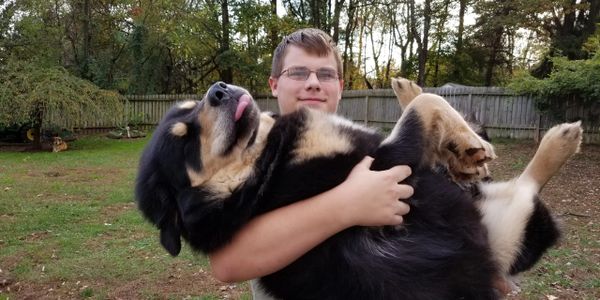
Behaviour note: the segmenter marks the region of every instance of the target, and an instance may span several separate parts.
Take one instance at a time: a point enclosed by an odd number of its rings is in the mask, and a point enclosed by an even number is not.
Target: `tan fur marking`
[[[306,123],[308,126],[298,140],[297,146],[293,152],[294,156],[293,163],[298,163],[316,157],[326,157],[349,152],[352,148],[350,141],[339,132],[340,122],[344,122],[340,118],[336,118],[328,114],[310,109],[312,110],[307,110],[307,116],[309,119]]]
[[[171,128],[171,132],[173,135],[181,137],[186,135],[187,133],[187,126],[185,123],[181,122],[176,122]]]
[[[212,150],[212,140],[210,135],[213,131],[211,125],[210,118],[204,118],[212,114],[207,114],[200,118],[202,126],[209,127],[202,131],[201,139],[201,157],[203,164],[201,172],[197,172],[190,168],[187,171],[192,186],[196,187],[201,185],[215,192],[225,195],[229,194],[242,183],[252,174],[254,163],[262,152],[266,144],[266,139],[275,121],[273,118],[266,113],[260,114],[260,122],[256,139],[253,145],[249,147],[246,146],[250,137],[240,140],[236,146],[229,155],[225,156],[215,155]]]
[[[189,100],[182,102],[178,104],[178,108],[183,109],[189,109],[194,108],[197,104],[197,102],[192,100]]]

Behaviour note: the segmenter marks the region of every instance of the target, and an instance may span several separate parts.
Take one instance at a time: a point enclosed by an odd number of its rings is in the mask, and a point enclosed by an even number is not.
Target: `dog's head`
[[[136,185],[136,198],[140,209],[146,217],[161,230],[161,244],[173,255],[177,255],[181,247],[180,236],[187,236],[184,226],[186,222],[186,209],[181,196],[191,190],[213,190],[217,193],[228,193],[242,182],[233,178],[249,172],[251,161],[243,159],[253,153],[257,139],[259,124],[261,119],[258,107],[245,89],[219,82],[212,85],[201,101],[188,101],[177,104],[167,113],[159,124],[141,158]]]

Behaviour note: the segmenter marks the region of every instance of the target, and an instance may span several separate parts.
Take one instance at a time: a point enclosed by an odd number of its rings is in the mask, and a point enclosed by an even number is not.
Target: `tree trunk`
[[[311,21],[311,25],[316,28],[322,29],[321,14],[320,10],[321,6],[320,0],[310,0],[309,3],[310,7]]]
[[[83,0],[83,16],[82,25],[83,35],[82,56],[81,67],[81,76],[86,79],[91,80],[91,76],[89,68],[90,54],[91,32],[90,27],[90,23],[91,13],[89,0]]]
[[[494,33],[493,41],[488,61],[486,65],[485,78],[485,86],[492,86],[494,68],[497,64],[497,58],[498,54],[501,49],[502,43],[503,28],[497,28]]]
[[[353,45],[353,34],[356,27],[356,21],[355,17],[356,7],[354,4],[354,0],[349,0],[347,14],[349,20],[346,25],[345,30],[345,38],[343,59],[345,84],[346,88],[352,88],[353,84],[351,73],[349,69],[353,58],[353,47],[350,46]]]
[[[424,0],[423,23],[423,33],[422,40],[419,51],[418,62],[418,75],[417,84],[421,86],[425,86],[426,72],[426,67],[428,56],[428,46],[429,32],[431,20],[431,0]]]
[[[450,14],[449,10],[450,0],[444,0],[443,5],[443,14],[440,15],[436,31],[437,32],[436,36],[437,50],[436,56],[435,67],[434,81],[433,86],[438,86],[440,82],[439,83],[440,78],[439,73],[441,52],[442,50],[442,45],[446,36],[446,38],[449,36],[444,34],[444,28],[445,28],[449,18],[450,18]]]
[[[332,36],[333,40],[337,45],[339,41],[339,22],[341,11],[343,7],[345,0],[335,0],[335,4],[332,27],[333,31],[333,35]]]
[[[230,44],[229,29],[230,25],[228,11],[228,0],[222,0],[221,4],[222,22],[222,34],[221,49],[221,53],[226,53],[230,51]],[[221,70],[220,74],[221,80],[227,83],[233,83],[233,72],[231,66],[229,66],[229,62],[226,62],[228,66]]]
[[[269,37],[271,45],[271,49],[273,52],[279,43],[278,34],[277,22],[273,22],[270,24],[269,33]],[[271,7],[271,12],[273,21],[274,20],[278,20],[279,18],[277,14],[277,0],[272,0],[270,1]]]
[[[462,82],[462,74],[461,69],[463,46],[464,24],[464,20],[467,7],[468,3],[468,0],[459,0],[459,22],[457,35],[456,46],[456,50],[454,56],[453,62],[452,79],[453,82],[458,82],[458,83]]]
[[[33,148],[39,150],[43,149],[42,148],[42,132],[41,128],[43,121],[43,110],[41,106],[41,104],[37,104],[34,113],[32,117],[33,122],[32,123],[32,127],[34,131],[33,136],[34,134],[34,139],[32,143]]]

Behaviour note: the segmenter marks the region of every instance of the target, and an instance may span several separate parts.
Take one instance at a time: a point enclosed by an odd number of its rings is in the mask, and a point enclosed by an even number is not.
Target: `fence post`
[[[541,114],[538,114],[537,122],[536,123],[534,135],[534,139],[535,143],[539,143],[540,142],[541,130],[541,121],[542,117]]]
[[[365,98],[365,102],[364,117],[364,125],[367,126],[368,126],[368,122],[369,104],[369,98],[368,94]]]

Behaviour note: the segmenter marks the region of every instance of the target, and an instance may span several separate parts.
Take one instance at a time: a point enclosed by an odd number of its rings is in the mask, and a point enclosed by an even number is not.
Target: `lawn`
[[[157,231],[143,219],[136,209],[133,198],[133,187],[139,155],[148,139],[130,140],[111,140],[98,136],[90,136],[72,142],[68,151],[59,153],[41,152],[0,152],[0,299],[222,299],[251,299],[247,284],[225,285],[211,277],[207,260],[204,256],[192,253],[186,246],[179,257],[172,258],[159,245]],[[560,175],[549,183],[542,196],[564,223],[565,238],[560,246],[552,250],[536,268],[526,274],[522,285],[523,291],[511,299],[600,299],[600,221],[597,207],[600,190],[600,147],[588,146],[563,169]],[[516,175],[524,167],[536,147],[531,142],[499,141],[497,145],[499,159],[492,164],[492,170],[498,179],[506,179]]]
[[[217,299],[225,297],[247,298],[247,285],[228,285],[220,283],[210,276],[207,259],[184,248],[181,255],[175,258],[168,255],[159,245],[157,231],[143,219],[136,209],[133,198],[133,185],[140,153],[147,140],[111,140],[98,136],[83,138],[70,144],[69,151],[57,153],[11,152],[0,152],[0,255],[0,299],[80,298],[101,299],[163,299]]]

